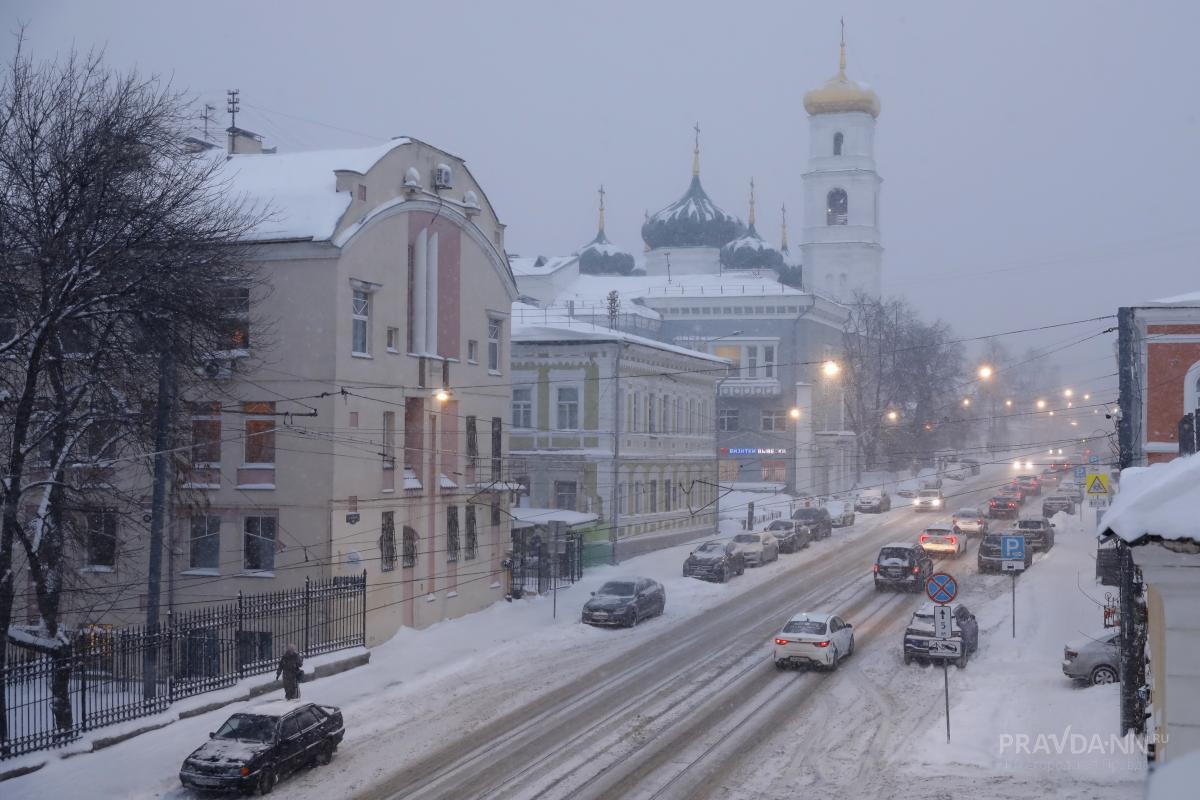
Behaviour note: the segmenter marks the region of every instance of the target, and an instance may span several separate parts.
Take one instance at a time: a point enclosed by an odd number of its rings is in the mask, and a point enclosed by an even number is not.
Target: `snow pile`
[[[1196,521],[1200,508],[1200,455],[1193,455],[1143,468],[1127,468],[1121,472],[1120,490],[1108,511],[1103,516],[1103,531],[1110,531],[1131,544],[1147,534],[1171,540],[1189,539],[1200,542],[1200,529]]]

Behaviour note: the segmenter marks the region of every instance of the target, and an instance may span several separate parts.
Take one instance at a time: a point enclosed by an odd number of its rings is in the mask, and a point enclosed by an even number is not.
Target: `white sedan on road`
[[[965,551],[966,536],[955,531],[951,526],[929,526],[920,534],[919,542],[926,551],[932,554],[948,555],[957,557]]]
[[[773,658],[777,669],[782,670],[794,666],[813,665],[835,670],[840,660],[852,654],[854,649],[853,626],[835,615],[822,612],[805,612],[792,617],[775,637]]]

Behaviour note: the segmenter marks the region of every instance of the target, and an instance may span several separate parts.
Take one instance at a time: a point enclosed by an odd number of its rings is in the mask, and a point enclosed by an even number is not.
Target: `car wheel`
[[[725,583],[730,580],[731,574],[729,567],[725,566],[723,569],[720,582]]]
[[[832,661],[828,668],[831,671],[837,671],[840,659],[840,655],[837,649],[836,645],[832,645]]]
[[[906,665],[910,665],[912,662],[912,656],[906,652],[903,656],[903,663]]]
[[[271,793],[277,783],[278,777],[277,772],[274,766],[266,766],[261,771],[256,786],[256,790],[259,795],[266,795]]]
[[[640,620],[636,609],[629,612],[626,622],[626,627],[633,628],[637,626]]]
[[[849,646],[847,654],[847,657],[852,656],[854,652],[854,638],[852,634],[851,636]]]
[[[875,588],[877,592],[882,592],[883,588],[880,583],[877,580],[875,583]]]
[[[960,655],[956,661],[957,668],[961,669],[965,669],[967,665],[968,661],[968,655],[967,650],[964,646]]]
[[[321,766],[325,766],[331,763],[334,753],[334,745],[330,742],[325,742],[318,751],[316,758],[316,765]]]
[[[739,568],[737,573],[739,576],[744,575],[745,570],[745,566],[744,561],[741,566]]]
[[[781,660],[776,660],[775,665],[776,669],[781,672],[787,669],[787,663]]]
[[[1109,684],[1117,682],[1118,676],[1116,669],[1107,665],[1100,665],[1093,669],[1090,678],[1090,684],[1094,685]]]

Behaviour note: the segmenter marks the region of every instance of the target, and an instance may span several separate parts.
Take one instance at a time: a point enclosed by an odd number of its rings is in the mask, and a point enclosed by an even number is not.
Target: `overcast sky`
[[[1200,5],[1193,0],[1026,0],[1000,3],[926,2],[526,2],[208,2],[4,0],[5,30],[27,21],[30,49],[38,58],[102,45],[114,66],[162,74],[216,106],[224,126],[224,89],[241,89],[240,122],[283,150],[363,146],[400,133],[419,137],[465,158],[508,226],[508,250],[522,255],[571,253],[595,235],[596,187],[607,186],[610,239],[639,251],[642,214],[669,204],[685,190],[690,174],[693,123],[702,126],[703,181],[717,204],[744,218],[749,177],[759,186],[759,232],[777,242],[781,202],[799,223],[808,134],[802,95],[837,71],[838,16],[846,16],[850,76],[873,85],[882,99],[876,154],[881,174],[885,287],[969,336],[1113,313],[1121,305],[1200,289],[1200,230],[1193,190],[1199,179]],[[1111,372],[1111,337],[1103,337],[1059,355],[1073,381]],[[1106,326],[1100,323],[1008,340],[1014,348],[1068,341]]]

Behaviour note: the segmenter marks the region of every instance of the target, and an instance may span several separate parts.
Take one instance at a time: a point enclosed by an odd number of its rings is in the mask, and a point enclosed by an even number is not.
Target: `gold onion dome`
[[[807,92],[804,97],[804,107],[810,115],[834,113],[863,112],[877,118],[880,112],[880,102],[878,96],[870,87],[851,80],[846,74],[846,50],[844,39],[841,44],[839,71],[820,88]]]

